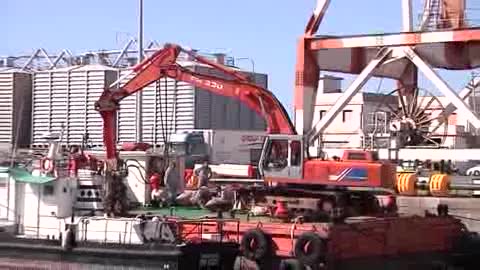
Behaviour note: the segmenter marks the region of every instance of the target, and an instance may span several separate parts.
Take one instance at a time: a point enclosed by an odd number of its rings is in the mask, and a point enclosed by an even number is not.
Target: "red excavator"
[[[307,136],[297,134],[295,128],[283,106],[271,92],[254,84],[244,75],[232,69],[211,61],[177,45],[167,44],[164,48],[156,52],[133,68],[136,75],[120,88],[111,88],[105,90],[95,105],[96,110],[100,112],[104,122],[104,139],[107,161],[106,177],[110,192],[107,195],[107,201],[111,201],[110,211],[116,212],[120,204],[114,201],[120,197],[116,194],[117,185],[121,185],[122,167],[116,147],[115,117],[121,100],[141,90],[146,86],[162,78],[168,78],[189,83],[209,92],[239,100],[265,118],[268,129],[258,168],[266,186],[255,195],[261,194],[267,203],[275,205],[282,201],[287,208],[299,210],[324,211],[348,216],[362,214],[378,205],[373,191],[394,189],[395,171],[392,165],[376,160],[374,152],[362,151],[346,151],[341,159],[330,160],[309,157],[307,149],[309,140]],[[176,60],[180,53],[188,54],[194,61],[212,68],[222,73],[222,77],[198,73],[180,65]]]

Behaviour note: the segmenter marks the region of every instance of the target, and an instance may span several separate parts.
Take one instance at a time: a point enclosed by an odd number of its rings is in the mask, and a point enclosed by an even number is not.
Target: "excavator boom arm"
[[[200,88],[216,94],[237,99],[264,117],[267,123],[267,132],[270,134],[295,134],[295,129],[286,111],[282,105],[271,92],[252,83],[242,74],[236,71],[215,63],[184,49],[177,45],[167,44],[164,49],[158,51],[133,68],[133,72],[137,74],[119,89],[111,88],[105,90],[95,105],[96,110],[100,112],[104,122],[104,142],[106,149],[108,160],[116,159],[117,155],[116,146],[115,124],[116,112],[119,108],[119,102],[126,97],[134,94],[153,82],[162,78],[169,78],[189,83]],[[178,56],[181,52],[187,53],[197,62],[211,67],[224,73],[228,79],[206,74],[197,73],[176,63]]]

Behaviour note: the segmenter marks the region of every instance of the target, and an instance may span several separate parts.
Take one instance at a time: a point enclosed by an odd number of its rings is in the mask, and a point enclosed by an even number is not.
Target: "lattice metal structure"
[[[12,56],[0,56],[0,67],[17,68],[22,70],[31,72],[49,70],[71,66],[97,64],[115,68],[127,68],[135,65],[138,60],[138,50],[136,47],[137,43],[136,39],[132,38],[124,45],[122,49],[116,50],[95,50],[74,54],[70,49],[64,49],[57,53],[48,53],[46,49],[42,48],[34,50],[31,54],[27,54]],[[204,53],[200,52],[201,55],[213,60],[223,58],[225,65],[234,66],[234,58],[220,53]],[[143,50],[144,56],[148,56],[153,52],[164,46],[155,40],[147,43]],[[180,59],[188,60],[186,56],[180,56]]]
[[[325,36],[316,33],[330,5],[330,0],[319,0],[297,48],[297,58],[295,90],[295,121],[298,133],[308,135],[311,139],[309,144],[313,145],[321,143],[322,134],[362,88],[371,77],[389,78],[397,81],[398,108],[391,110],[399,115],[398,119],[392,119],[404,123],[405,128],[395,132],[406,133],[418,127],[410,116],[418,111],[419,98],[418,73],[423,73],[451,103],[446,105],[437,116],[419,116],[422,124],[426,120],[429,124],[429,131],[422,125],[427,134],[431,133],[430,128],[441,126],[450,115],[455,111],[469,122],[476,128],[480,128],[480,119],[465,99],[471,94],[471,85],[457,93],[439,74],[436,69],[469,71],[480,67],[480,28],[467,25],[463,0],[448,0],[436,1],[440,14],[439,20],[433,20],[434,31],[428,27],[418,30],[414,29],[412,17],[412,0],[401,0],[403,24],[402,32],[370,35],[366,34],[347,36]],[[314,123],[313,118],[316,113],[316,100],[319,76],[321,72],[338,72],[358,75],[318,123]],[[430,14],[435,13],[435,1],[429,1]],[[470,84],[478,85],[478,79],[473,79]],[[428,21],[432,21],[432,16],[428,16]]]

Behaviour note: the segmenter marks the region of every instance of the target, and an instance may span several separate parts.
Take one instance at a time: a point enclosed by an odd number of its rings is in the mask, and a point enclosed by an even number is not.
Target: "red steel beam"
[[[309,45],[309,49],[314,50],[365,47],[392,46],[410,46],[422,44],[433,43],[463,42],[476,41],[480,41],[480,27],[473,28],[456,30],[425,32],[395,33],[390,34],[372,35],[346,36],[338,37],[305,37],[308,41]]]

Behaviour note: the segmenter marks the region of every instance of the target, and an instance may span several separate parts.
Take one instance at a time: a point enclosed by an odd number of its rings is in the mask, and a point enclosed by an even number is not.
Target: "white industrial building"
[[[322,134],[322,142],[325,148],[368,148],[372,147],[383,148],[388,147],[388,142],[391,135],[390,130],[390,109],[398,106],[398,96],[379,93],[361,92],[354,96]],[[465,148],[478,146],[477,137],[477,131],[468,122],[466,118],[454,113],[448,117],[448,126],[442,125],[431,135],[431,139],[438,143],[439,147],[454,148]],[[313,125],[318,122],[342,95],[341,78],[330,76],[320,77],[314,109]],[[424,107],[428,104],[429,99],[433,99],[427,110],[433,117],[439,114],[449,103],[449,99],[442,97],[423,96],[417,99],[424,99]],[[472,108],[479,108],[479,97],[472,96],[466,99]]]
[[[48,132],[58,132],[64,127],[63,141],[66,145],[81,144],[84,140],[90,145],[99,146],[103,145],[102,131],[102,120],[99,113],[94,110],[94,102],[97,101],[102,91],[130,71],[136,63],[137,52],[130,48],[135,42],[130,41],[122,50],[89,52],[73,56],[66,49],[57,55],[49,55],[41,48],[32,55],[9,57],[7,61],[1,61],[5,67],[0,67],[0,103],[2,107],[0,118],[4,120],[0,126],[0,142],[9,145],[17,138],[17,145],[24,147],[30,145],[34,147],[48,145],[42,135]],[[137,115],[137,97],[133,95],[121,101],[117,121],[117,137],[119,143],[141,141],[155,145],[163,144],[165,136],[178,131],[196,129],[265,130],[265,122],[262,117],[239,101],[211,93],[189,84],[168,79],[161,79],[143,89],[141,103],[142,107],[141,116]],[[268,78],[266,74],[256,73],[235,68],[235,58],[219,53],[201,55],[215,62],[229,66],[249,76],[253,82],[268,89]],[[213,73],[212,69],[192,61],[185,54],[179,54],[178,63],[196,72]],[[155,43],[150,43],[145,50],[147,55],[161,48]],[[136,131],[138,118],[141,122],[141,132]],[[120,86],[132,77],[127,77],[120,81]],[[141,138],[136,137],[141,133]]]
[[[31,73],[18,68],[6,67],[0,67],[0,148],[3,148],[2,145],[8,147],[12,142],[22,147],[28,146],[30,143],[31,121],[31,98],[32,94]]]

